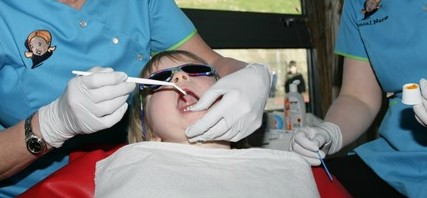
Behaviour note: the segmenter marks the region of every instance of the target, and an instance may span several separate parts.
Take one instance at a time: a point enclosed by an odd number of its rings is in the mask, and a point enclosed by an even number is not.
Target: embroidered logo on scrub
[[[49,31],[45,30],[38,30],[34,31],[29,34],[25,43],[26,47],[28,51],[25,52],[25,57],[33,59],[32,60],[32,64],[33,62],[32,69],[33,69],[41,65],[41,63],[50,57],[53,53],[53,52],[56,48],[56,46],[51,46],[52,38],[51,34]]]
[[[362,13],[366,16],[364,17],[365,19],[367,18],[376,12],[381,6],[380,4],[381,0],[366,0],[364,4],[364,9],[362,9]]]

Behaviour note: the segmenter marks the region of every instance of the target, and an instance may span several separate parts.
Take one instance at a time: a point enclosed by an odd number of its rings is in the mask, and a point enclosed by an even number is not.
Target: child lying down
[[[193,112],[188,110],[191,105],[196,103],[202,94],[219,79],[215,70],[202,59],[186,51],[166,51],[153,56],[141,73],[140,77],[172,82],[186,91],[187,95],[183,95],[175,89],[167,86],[141,85],[135,92],[128,136],[129,145],[123,147],[107,158],[98,162],[96,166],[95,187],[95,197],[303,197],[320,197],[309,164],[296,154],[289,152],[257,148],[245,149],[231,149],[229,141],[215,141],[190,143],[185,135],[185,129],[206,113],[206,111]]]

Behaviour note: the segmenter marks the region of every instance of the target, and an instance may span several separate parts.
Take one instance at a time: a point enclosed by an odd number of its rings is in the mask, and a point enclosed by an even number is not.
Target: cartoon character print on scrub
[[[47,59],[52,55],[54,50],[56,49],[56,46],[51,46],[52,37],[50,32],[46,30],[37,30],[35,31],[34,31],[29,34],[25,43],[27,49],[29,50],[25,52],[25,57],[33,59],[32,60],[32,64],[33,62],[32,69],[33,69],[39,66],[43,61]]]
[[[373,14],[381,7],[380,2],[381,4],[381,0],[366,0],[364,4],[364,9],[362,9],[362,13],[366,15],[365,16],[364,18],[366,19]]]

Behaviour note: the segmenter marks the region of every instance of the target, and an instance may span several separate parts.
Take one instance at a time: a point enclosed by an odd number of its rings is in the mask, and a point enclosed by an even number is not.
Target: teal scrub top
[[[336,45],[336,53],[351,58],[370,62],[377,78],[384,92],[392,92],[396,95],[389,99],[389,106],[380,126],[378,139],[364,144],[355,149],[356,153],[383,179],[400,192],[409,197],[427,197],[427,128],[423,127],[416,121],[412,106],[404,105],[401,101],[402,86],[407,83],[418,83],[421,78],[427,78],[427,61],[426,57],[427,47],[427,10],[423,9],[427,2],[411,0],[401,1],[397,0],[391,1],[381,1],[379,9],[368,16],[361,12],[364,7],[364,0],[346,0],[344,4]]]
[[[94,66],[112,67],[114,70],[126,72],[129,76],[137,76],[152,54],[161,51],[175,49],[192,37],[196,32],[194,25],[177,6],[173,0],[87,0],[81,10],[76,10],[55,0],[20,0],[18,1],[0,1],[0,129],[8,128],[16,124],[41,107],[50,103],[63,93],[68,81],[73,77],[72,70],[80,70],[85,71]],[[0,197],[12,197],[18,195],[68,162],[66,149],[56,149],[41,158],[19,174],[0,182]],[[79,145],[78,141],[73,144]]]

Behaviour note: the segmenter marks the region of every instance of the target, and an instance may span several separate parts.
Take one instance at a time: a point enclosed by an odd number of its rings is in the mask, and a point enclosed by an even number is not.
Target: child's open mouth
[[[177,106],[179,110],[185,112],[187,108],[197,103],[199,99],[199,96],[198,96],[193,92],[189,90],[186,90],[184,91],[188,94],[186,95],[180,95],[177,102]]]

